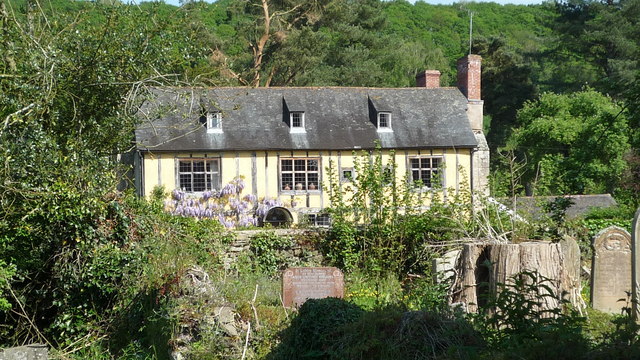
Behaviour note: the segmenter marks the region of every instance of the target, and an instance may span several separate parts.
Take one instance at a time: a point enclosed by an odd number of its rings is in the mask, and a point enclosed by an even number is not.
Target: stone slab
[[[640,250],[639,246],[640,236],[640,208],[638,208],[634,216],[632,227],[632,261],[632,317],[636,322],[640,322],[640,308],[639,304],[640,286]]]
[[[593,255],[591,285],[591,300],[593,308],[605,312],[617,314],[621,314],[622,308],[630,305],[628,300],[632,290],[631,235],[624,229],[612,225],[598,233],[593,240]]]
[[[48,349],[46,345],[42,344],[31,344],[31,345],[2,349],[0,349],[0,360],[48,360]]]
[[[317,299],[331,297],[344,298],[344,277],[342,272],[336,267],[293,267],[287,269],[283,272],[282,285],[283,302],[285,307],[299,307],[308,299]]]

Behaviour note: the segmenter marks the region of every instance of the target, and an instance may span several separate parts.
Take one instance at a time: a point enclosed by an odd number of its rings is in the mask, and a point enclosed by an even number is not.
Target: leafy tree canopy
[[[572,193],[577,194],[612,192],[626,167],[623,157],[630,147],[627,115],[624,109],[609,97],[591,89],[587,89],[579,92],[566,95],[550,93],[543,93],[538,100],[527,102],[517,115],[518,126],[508,140],[508,147],[519,151],[527,162],[526,172],[523,178],[532,193],[539,195]]]

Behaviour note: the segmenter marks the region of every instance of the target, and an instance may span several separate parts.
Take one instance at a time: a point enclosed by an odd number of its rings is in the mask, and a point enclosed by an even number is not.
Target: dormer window
[[[221,112],[217,111],[215,112],[207,112],[206,114],[206,118],[207,132],[210,133],[222,133],[222,116]]]
[[[305,129],[305,119],[304,112],[296,111],[298,112],[290,112],[290,132],[293,133],[302,133],[306,132]]]
[[[389,112],[378,112],[377,117],[377,131],[380,132],[391,132],[393,131],[391,125],[391,113]]]

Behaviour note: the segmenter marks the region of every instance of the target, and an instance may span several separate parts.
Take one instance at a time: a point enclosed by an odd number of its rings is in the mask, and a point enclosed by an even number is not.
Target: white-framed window
[[[344,183],[345,182],[353,182],[353,181],[355,177],[355,172],[353,168],[351,167],[342,167],[340,173],[340,181]]]
[[[323,227],[327,227],[331,225],[331,219],[329,214],[323,213],[321,214],[307,214],[307,220],[309,224],[309,225],[314,226]]]
[[[392,124],[391,113],[389,112],[378,112],[377,117],[377,128],[378,132],[392,132]]]
[[[290,112],[290,132],[293,133],[302,133],[306,132],[305,127],[305,113],[300,111],[295,111],[297,112]]]
[[[442,181],[441,166],[443,161],[442,157],[426,156],[420,156],[418,157],[413,157],[409,158],[409,169],[411,173],[411,177],[413,184],[420,186],[425,186],[430,188],[436,185],[443,186]]]
[[[320,163],[320,158],[282,158],[280,161],[280,188],[282,192],[293,191],[320,191],[320,179],[319,175]]]
[[[215,112],[207,112],[206,115],[206,120],[207,132],[212,133],[221,133],[222,131],[222,113],[218,111],[213,111]]]
[[[220,188],[220,159],[177,159],[178,172],[177,187],[186,192],[201,192]]]

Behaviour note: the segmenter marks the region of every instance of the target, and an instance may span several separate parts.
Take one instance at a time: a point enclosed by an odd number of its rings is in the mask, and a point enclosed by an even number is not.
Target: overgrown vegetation
[[[432,284],[429,261],[439,253],[437,246],[465,236],[486,237],[502,241],[526,239],[531,233],[554,239],[565,234],[579,236],[583,253],[588,258],[591,235],[610,224],[627,228],[638,204],[640,84],[638,80],[639,0],[557,2],[534,6],[479,4],[436,6],[420,2],[362,0],[261,2],[247,1],[188,2],[179,8],[161,3],[142,3],[0,0],[0,243],[0,346],[44,341],[57,358],[162,358],[182,346],[177,339],[185,330],[193,341],[185,352],[194,358],[294,358],[303,354],[317,358],[536,358],[545,357],[630,359],[639,357],[638,326],[625,316],[580,318],[570,311],[547,318],[536,312],[535,300],[522,294],[545,287],[536,281],[507,284],[488,312],[470,320],[448,310],[446,286]],[[318,245],[327,263],[346,271],[347,299],[310,301],[295,315],[282,307],[277,271],[294,264],[319,264],[319,258],[305,253],[290,257],[293,241],[264,232],[251,239],[250,252],[226,270],[225,253],[234,237],[207,210],[176,202],[189,217],[165,214],[162,191],[146,201],[121,190],[124,170],[116,158],[130,150],[136,111],[148,85],[412,86],[417,70],[440,69],[444,86],[453,84],[455,60],[468,52],[469,12],[475,13],[473,51],[483,56],[483,87],[489,144],[493,152],[496,195],[612,192],[622,206],[567,222],[559,205],[549,222],[522,226],[492,205],[473,209],[470,194],[398,181],[396,165],[376,152],[359,159],[353,184],[360,191],[348,198],[335,177],[331,181],[334,225]],[[241,199],[238,182],[222,203],[238,212],[222,219],[224,224],[247,222],[243,201],[254,204],[258,199]],[[202,319],[212,315],[212,305],[232,307],[235,332]],[[209,275],[198,280],[215,292],[204,297],[182,287],[196,268]],[[429,210],[417,206],[425,196],[432,197]],[[294,333],[309,334],[305,341]]]

